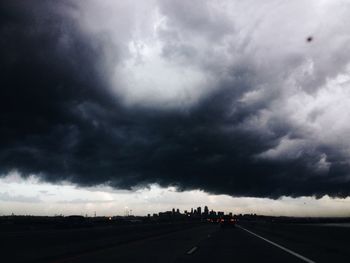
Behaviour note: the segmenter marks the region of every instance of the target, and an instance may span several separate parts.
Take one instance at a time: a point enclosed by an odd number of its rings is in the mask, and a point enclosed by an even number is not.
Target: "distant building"
[[[205,206],[204,209],[204,215],[207,216],[209,215],[209,210],[207,206]]]
[[[173,214],[172,211],[167,211],[165,212],[159,212],[159,217],[164,218],[171,218]]]
[[[201,215],[201,207],[198,207],[197,210],[197,214],[200,215]]]

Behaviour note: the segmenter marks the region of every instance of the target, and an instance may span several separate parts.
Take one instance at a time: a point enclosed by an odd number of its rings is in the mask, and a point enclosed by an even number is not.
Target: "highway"
[[[108,230],[114,234],[108,237],[108,243],[102,238],[86,238],[93,233],[86,230],[70,231],[72,239],[77,238],[76,242],[70,243],[63,239],[56,241],[66,245],[61,247],[56,244],[53,249],[42,244],[41,248],[31,249],[32,253],[17,253],[12,260],[5,262],[39,262],[62,263],[97,262],[221,262],[307,262],[349,262],[350,254],[348,250],[350,243],[349,228],[325,226],[262,224],[256,224],[246,223],[233,228],[221,228],[217,225],[204,224],[182,227],[169,226],[153,227],[123,227],[118,230]],[[104,237],[108,231],[104,229],[92,231],[103,232]],[[77,239],[85,231],[89,234]],[[88,242],[90,246],[86,246]]]
[[[299,259],[281,250],[258,238],[256,238],[240,229],[221,229],[217,226],[207,226],[178,232],[151,239],[149,239],[99,251],[94,253],[89,253],[63,260],[55,261],[55,263],[106,262],[206,262],[287,262],[304,262]]]

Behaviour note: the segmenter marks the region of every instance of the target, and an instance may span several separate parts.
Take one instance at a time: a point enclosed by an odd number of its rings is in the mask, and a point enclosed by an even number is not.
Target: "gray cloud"
[[[37,203],[42,202],[42,200],[36,196],[31,196],[15,195],[11,195],[7,192],[3,192],[2,194],[0,191],[0,199],[1,201],[12,202],[30,203]]]
[[[268,197],[314,195],[349,196],[349,143],[347,139],[350,129],[347,113],[349,109],[349,32],[343,25],[349,22],[349,4],[311,1],[311,8],[306,8],[303,1],[280,4],[276,1],[259,2],[219,1],[191,2],[181,1],[148,1],[138,4],[132,1],[124,4],[113,1],[52,2],[39,0],[34,3],[38,8],[15,1],[1,5],[0,47],[2,75],[0,107],[0,161],[1,175],[16,169],[24,175],[37,174],[47,181],[56,182],[67,180],[83,185],[108,184],[114,187],[129,189],[135,186],[158,182],[161,186],[175,185],[182,189],[202,189],[209,192],[243,196]],[[330,10],[341,11],[335,20]],[[314,40],[309,43],[306,38],[313,34]]]
[[[81,199],[74,199],[72,200],[67,200],[59,201],[56,203],[61,204],[86,204],[91,203],[95,204],[112,203],[117,201],[115,200],[97,200]]]

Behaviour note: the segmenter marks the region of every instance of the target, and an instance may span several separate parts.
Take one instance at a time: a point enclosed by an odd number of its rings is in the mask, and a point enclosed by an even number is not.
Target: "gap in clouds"
[[[213,195],[197,190],[179,192],[173,187],[164,188],[157,185],[151,185],[147,188],[142,188],[128,191],[122,190],[117,190],[107,186],[81,187],[67,183],[58,185],[43,182],[35,176],[24,179],[18,173],[14,172],[0,179],[0,215],[8,215],[13,213],[17,215],[55,215],[60,214],[67,215],[78,214],[92,216],[96,214],[102,216],[124,215],[126,209],[133,214],[142,216],[178,208],[182,211],[206,205],[211,209],[238,214],[255,213],[263,215],[284,216],[349,216],[348,208],[350,204],[350,198],[339,199],[326,196],[320,199],[309,197],[290,198],[285,196],[276,200],[264,198],[235,198],[225,195]]]

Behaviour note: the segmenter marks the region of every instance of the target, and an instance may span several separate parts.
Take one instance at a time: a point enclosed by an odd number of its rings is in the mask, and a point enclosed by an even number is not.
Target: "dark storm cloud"
[[[9,1],[1,4],[0,47],[1,57],[0,132],[0,167],[2,176],[14,169],[26,176],[34,173],[51,182],[66,180],[82,185],[92,185],[106,183],[119,188],[125,188],[152,183],[157,183],[163,186],[175,185],[182,189],[201,189],[214,193],[241,196],[277,197],[282,196],[321,195],[349,196],[350,183],[347,179],[349,165],[344,157],[325,145],[311,144],[309,148],[296,149],[297,145],[287,152],[281,151],[278,159],[274,154],[274,149],[278,152],[279,146],[303,139],[304,131],[277,115],[259,128],[261,114],[269,110],[269,103],[277,99],[279,92],[266,93],[258,102],[248,105],[242,102],[242,96],[247,92],[259,91],[254,80],[259,71],[244,61],[218,83],[220,87],[201,100],[197,105],[183,109],[169,109],[127,106],[112,95],[104,74],[100,67],[103,56],[103,43],[84,34],[77,25],[75,14],[78,8],[67,1],[59,3],[52,1],[33,1],[25,3],[21,1]],[[222,28],[220,32],[208,36],[217,38],[219,34],[225,35],[229,27],[225,22],[212,19],[208,21],[202,17],[187,13],[188,17],[181,22],[190,30],[203,32],[212,26]],[[165,46],[163,55],[170,56],[173,40],[164,30],[162,34],[171,42]],[[326,169],[322,169],[322,157],[327,154]],[[177,9],[182,10],[181,5],[170,9],[178,15]],[[189,56],[194,48],[187,44]],[[177,50],[184,52],[180,41]],[[209,62],[205,68],[215,68]]]

